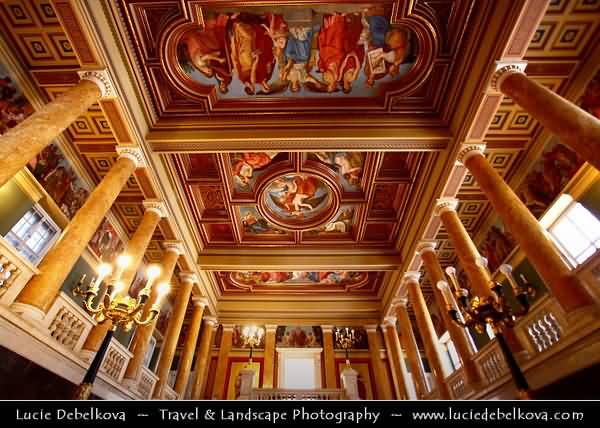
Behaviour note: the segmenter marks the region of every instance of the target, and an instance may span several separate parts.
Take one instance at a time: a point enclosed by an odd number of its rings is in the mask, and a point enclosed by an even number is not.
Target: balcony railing
[[[0,304],[8,306],[13,302],[22,289],[27,283],[38,271],[31,263],[21,256],[18,252],[10,243],[0,236]]]
[[[289,389],[253,389],[250,396],[250,400],[340,400],[344,399],[344,394],[342,389],[329,389],[307,390],[297,389],[299,390]]]

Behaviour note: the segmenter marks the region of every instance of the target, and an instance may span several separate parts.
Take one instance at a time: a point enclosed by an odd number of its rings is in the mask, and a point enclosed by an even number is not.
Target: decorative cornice
[[[484,156],[484,152],[486,148],[486,144],[464,144],[459,152],[457,156],[457,161],[464,165],[467,161],[467,160],[473,156],[478,155]]]
[[[181,242],[179,241],[164,241],[163,244],[163,248],[167,251],[171,251],[177,253],[177,255],[180,255],[184,253],[183,247]]]
[[[202,297],[193,297],[192,300],[194,306],[203,308],[207,306],[208,306],[209,302],[207,297]],[[195,274],[192,274],[193,276],[197,278]]]
[[[391,326],[394,327],[396,326],[397,318],[394,316],[386,316],[383,320],[382,326],[385,327]]]
[[[129,159],[133,161],[137,168],[146,166],[143,154],[140,148],[136,146],[117,146],[116,150],[119,156],[119,158],[124,157]]]
[[[525,74],[525,69],[527,65],[527,60],[514,60],[512,61],[496,61],[495,70],[492,76],[490,83],[491,88],[495,91],[501,91],[501,85],[505,78],[512,74],[518,73]]]
[[[179,274],[179,278],[182,282],[197,283],[199,282],[196,274],[192,272],[180,272]]]
[[[404,273],[403,278],[403,282],[413,282],[418,284],[421,276],[421,273],[418,271],[408,271]]]
[[[204,316],[203,318],[203,322],[210,325],[214,327],[215,326],[218,324],[218,321],[216,317],[212,316]]]
[[[443,197],[436,200],[436,205],[434,209],[434,216],[440,216],[443,212],[450,211],[456,211],[459,202],[457,198],[451,197]]]
[[[88,80],[94,82],[99,88],[101,92],[101,98],[115,98],[116,96],[115,89],[114,91],[115,86],[107,70],[103,69],[104,70],[88,70],[78,71],[78,74],[81,80]]]
[[[163,201],[155,199],[150,199],[143,201],[143,205],[145,209],[145,211],[152,211],[158,214],[161,218],[165,218],[167,217],[167,213],[165,205]]]
[[[433,240],[422,240],[417,244],[416,251],[417,255],[421,255],[424,253],[429,252],[433,252],[435,255],[435,251],[437,246],[437,241]]]

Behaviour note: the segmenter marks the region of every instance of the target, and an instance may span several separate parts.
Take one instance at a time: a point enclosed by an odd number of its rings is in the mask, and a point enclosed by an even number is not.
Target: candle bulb
[[[129,256],[125,254],[121,254],[117,259],[117,263],[118,269],[115,278],[116,281],[120,280],[121,277],[125,269],[129,264],[130,262],[130,258]]]

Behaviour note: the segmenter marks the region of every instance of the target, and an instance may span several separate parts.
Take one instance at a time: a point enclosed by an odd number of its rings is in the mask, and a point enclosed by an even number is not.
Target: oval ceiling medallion
[[[262,190],[259,202],[259,209],[265,217],[278,226],[293,230],[304,230],[316,227],[331,219],[337,209],[339,202],[339,196],[330,183],[324,179],[313,174],[293,173],[276,177],[267,183]]]

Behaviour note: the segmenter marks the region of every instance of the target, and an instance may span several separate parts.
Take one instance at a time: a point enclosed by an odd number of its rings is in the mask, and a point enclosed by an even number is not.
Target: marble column
[[[408,272],[403,276],[413,308],[419,330],[423,343],[434,381],[437,387],[438,393],[440,399],[451,399],[449,387],[445,381],[446,374],[443,369],[442,360],[442,356],[438,338],[431,319],[429,311],[418,281],[420,276],[420,272]]]
[[[596,168],[600,170],[600,120],[566,99],[525,75],[523,63],[510,63],[498,62],[498,69],[493,75],[491,83],[493,89],[497,90],[510,97],[544,127],[559,137],[561,143],[570,147],[584,159]]]
[[[156,201],[145,201],[144,205],[146,209],[141,222],[126,246],[125,252],[130,258],[130,262],[123,272],[120,280],[124,285],[124,293],[128,292],[142,261],[155,230],[160,220],[164,216],[165,210],[162,202]],[[93,353],[98,351],[105,336],[112,327],[112,321],[107,319],[102,323],[95,326],[87,337],[82,350]]]
[[[450,336],[461,362],[461,366],[464,374],[466,382],[473,390],[477,390],[481,382],[481,377],[473,358],[476,351],[473,341],[466,328],[460,326],[454,322],[448,312],[442,292],[436,285],[440,281],[446,281],[444,273],[435,253],[436,241],[421,241],[417,247],[417,252],[422,260],[431,283],[436,304],[440,311],[443,322]]]
[[[193,298],[193,310],[187,333],[185,339],[184,346],[179,363],[174,387],[174,391],[184,398],[188,383],[198,338],[204,310],[208,303],[208,299],[204,297],[197,298]]]
[[[129,349],[133,355],[129,363],[124,376],[126,383],[132,385],[136,385],[141,373],[140,370],[143,364],[157,320],[154,320],[152,323],[137,327]],[[160,276],[156,281],[157,285],[164,282],[170,283],[179,257],[183,252],[181,243],[177,241],[168,241],[163,244],[165,249],[165,253],[161,262],[161,272]],[[142,318],[146,318],[149,309],[158,297],[158,293],[153,289],[148,302],[145,307],[143,313]]]
[[[203,319],[200,341],[196,352],[195,377],[192,385],[191,400],[198,400],[203,399],[206,382],[206,371],[210,361],[212,340],[214,331],[217,324],[217,318],[206,315]]]
[[[73,217],[57,242],[42,260],[38,267],[40,273],[34,276],[22,290],[13,306],[14,311],[36,320],[41,320],[52,304],[59,293],[65,280],[75,264],[78,260],[119,194],[121,190],[131,175],[142,161],[141,151],[137,148],[117,148],[120,153],[118,158],[109,171],[92,192],[84,204]]]
[[[262,387],[266,389],[274,387],[274,376],[275,356],[276,334],[277,325],[265,325],[264,358],[264,367]]]
[[[389,382],[385,366],[382,361],[380,353],[381,346],[378,329],[376,325],[366,325],[365,330],[367,331],[369,351],[375,379],[375,386],[378,400],[392,400],[392,395],[391,386]]]
[[[228,359],[230,351],[231,351],[234,325],[232,324],[223,324],[222,327],[223,328],[217,362],[217,367],[216,367],[214,383],[212,394],[213,399],[217,400],[226,399],[226,394],[227,394],[225,382],[228,365]]]
[[[395,395],[398,400],[409,400],[408,389],[406,382],[406,377],[407,371],[396,328],[396,317],[386,317],[382,326],[383,331],[391,369],[394,382]]]
[[[336,372],[335,367],[335,357],[333,337],[333,325],[322,325],[323,343],[323,355],[325,375],[325,388],[337,388]]]
[[[544,229],[533,215],[503,179],[493,168],[485,158],[481,146],[470,145],[464,147],[459,154],[459,161],[463,163],[476,180],[481,190],[487,197],[494,209],[529,260],[563,308],[568,312],[592,303],[591,298],[564,260]]]
[[[107,72],[103,71],[86,71],[80,73],[81,81],[47,104],[0,137],[0,187],[8,181],[32,159],[47,146],[90,107],[102,97],[114,97],[114,91]]]
[[[410,365],[412,377],[415,387],[417,399],[423,399],[429,391],[428,383],[426,378],[423,364],[407,309],[408,301],[405,299],[397,299],[394,304],[398,325],[400,329],[400,340],[402,347],[405,351]]]
[[[172,314],[167,327],[159,359],[156,373],[158,380],[153,394],[154,398],[162,398],[163,391],[168,382],[169,375],[175,354],[187,308],[189,303],[194,283],[199,282],[193,273],[182,272],[180,275],[180,286],[176,296]]]
[[[435,209],[435,215],[440,216],[442,222],[455,249],[455,252],[466,275],[474,294],[480,297],[496,297],[491,289],[492,283],[489,273],[485,267],[478,262],[481,257],[477,248],[471,239],[456,211],[458,204],[457,198],[443,197],[438,200]]]

